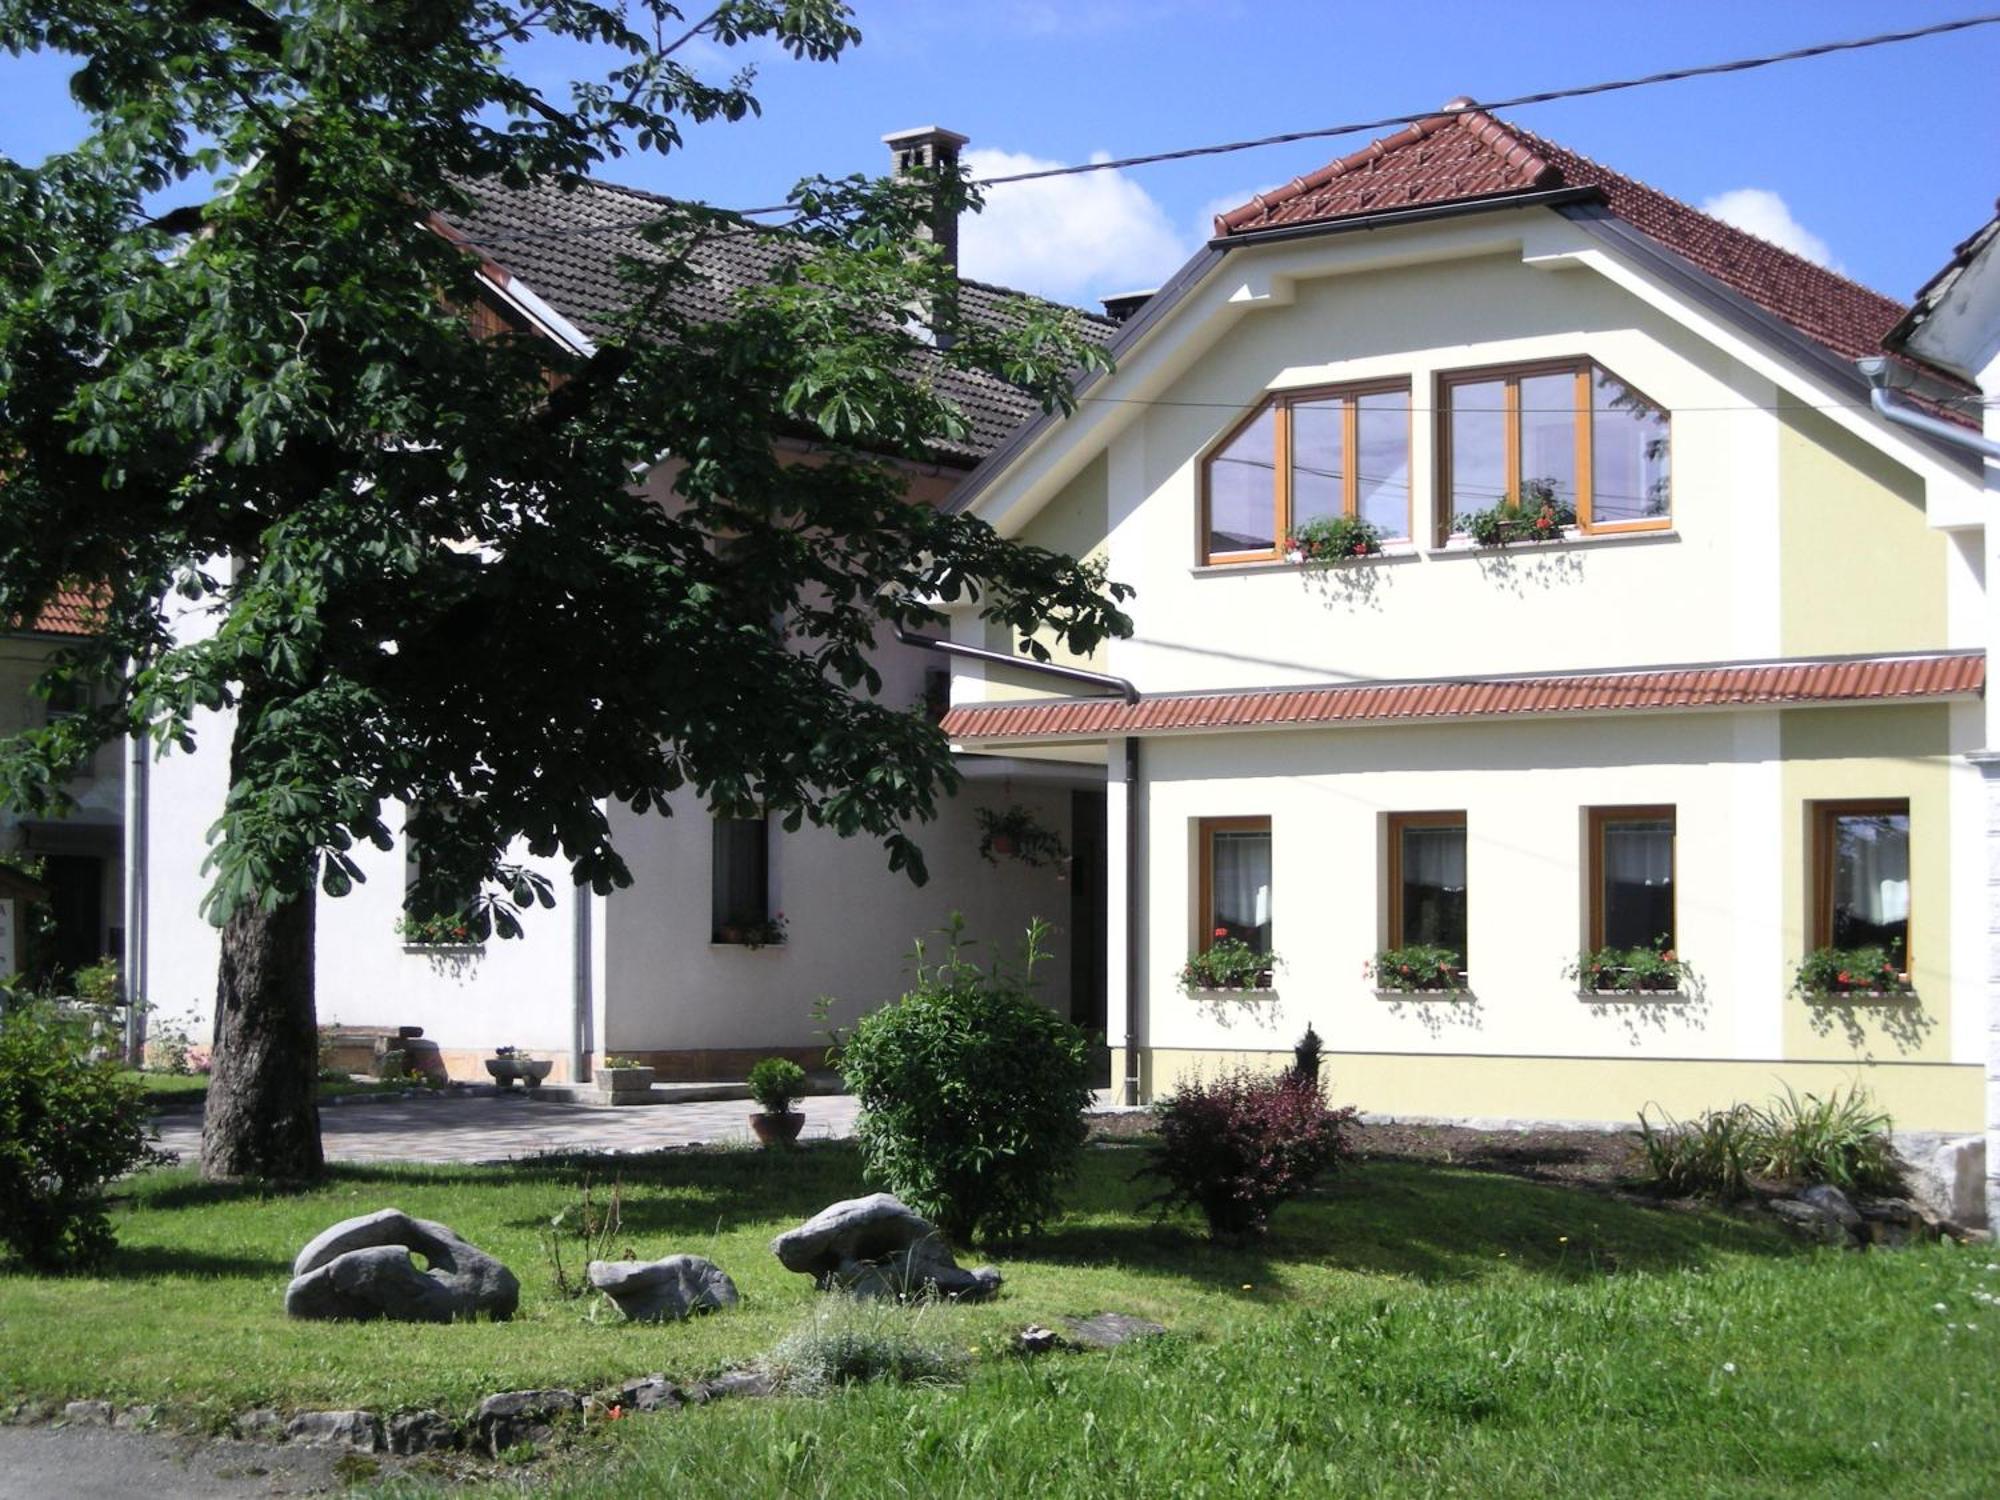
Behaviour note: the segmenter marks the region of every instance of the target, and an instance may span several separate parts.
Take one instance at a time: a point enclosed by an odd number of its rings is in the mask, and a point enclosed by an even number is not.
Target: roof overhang
[[[1158,695],[1133,703],[1096,699],[954,705],[941,725],[954,744],[982,747],[1153,736],[1594,716],[1888,704],[1977,698],[1985,688],[1985,652],[1969,650],[1605,669],[1556,673],[1336,683]]]

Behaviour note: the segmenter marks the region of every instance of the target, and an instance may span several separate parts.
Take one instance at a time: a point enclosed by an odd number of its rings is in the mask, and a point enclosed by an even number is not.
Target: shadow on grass
[[[114,1253],[107,1271],[117,1276],[160,1277],[183,1275],[207,1278],[231,1277],[264,1278],[291,1276],[291,1260],[282,1258],[205,1252],[200,1250],[147,1245],[133,1246],[121,1245]]]

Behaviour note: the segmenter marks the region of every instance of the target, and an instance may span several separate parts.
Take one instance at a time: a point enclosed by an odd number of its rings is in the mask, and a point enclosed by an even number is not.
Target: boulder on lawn
[[[287,1315],[297,1318],[445,1322],[483,1314],[502,1319],[511,1317],[519,1301],[519,1281],[501,1262],[468,1243],[444,1224],[416,1219],[390,1208],[337,1223],[310,1242],[298,1255],[285,1301]],[[412,1250],[428,1263],[421,1271],[411,1260]]]
[[[998,1270],[989,1266],[968,1270],[959,1267],[938,1230],[891,1194],[880,1193],[835,1203],[804,1224],[775,1238],[771,1248],[786,1269],[812,1276],[822,1290],[843,1290],[862,1297],[911,1298],[932,1295],[955,1301],[983,1301],[995,1295],[1003,1281]]]
[[[700,1313],[736,1305],[739,1295],[731,1279],[716,1264],[699,1256],[680,1254],[649,1262],[631,1260],[590,1262],[586,1271],[591,1284],[611,1298],[628,1321],[651,1322],[678,1320]]]

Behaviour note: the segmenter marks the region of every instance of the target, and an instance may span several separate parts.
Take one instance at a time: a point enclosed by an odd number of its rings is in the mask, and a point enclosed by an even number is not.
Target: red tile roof
[[[1512,716],[1811,705],[1969,696],[1984,691],[1984,652],[1969,651],[1903,656],[1825,659],[1379,684],[1364,683],[1148,697],[1135,704],[1103,699],[1075,699],[953,707],[941,725],[954,740],[1078,739],[1141,733],[1451,720]]]
[[[1287,226],[1326,223],[1365,214],[1526,194],[1562,187],[1597,189],[1612,213],[1846,361],[1883,353],[1883,340],[1905,315],[1904,305],[1545,139],[1473,109],[1427,118],[1214,219],[1217,236],[1232,237]]]
[[[43,606],[27,629],[36,633],[81,636],[94,633],[99,607],[89,591],[77,588],[65,588],[57,591]]]

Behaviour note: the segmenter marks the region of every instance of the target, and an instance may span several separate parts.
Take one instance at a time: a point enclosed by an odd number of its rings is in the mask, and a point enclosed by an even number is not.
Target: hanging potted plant
[[[789,1059],[774,1056],[762,1059],[750,1071],[747,1084],[761,1112],[751,1114],[748,1121],[758,1141],[765,1146],[789,1146],[796,1142],[805,1121],[804,1113],[792,1109],[793,1102],[803,1094],[807,1078],[804,1068]]]
[[[1028,809],[1016,804],[1001,811],[981,807],[974,811],[982,832],[978,849],[981,859],[997,865],[999,857],[1013,858],[1031,867],[1053,866],[1060,872],[1066,871],[1070,857],[1066,844],[1058,834],[1038,821]]]

